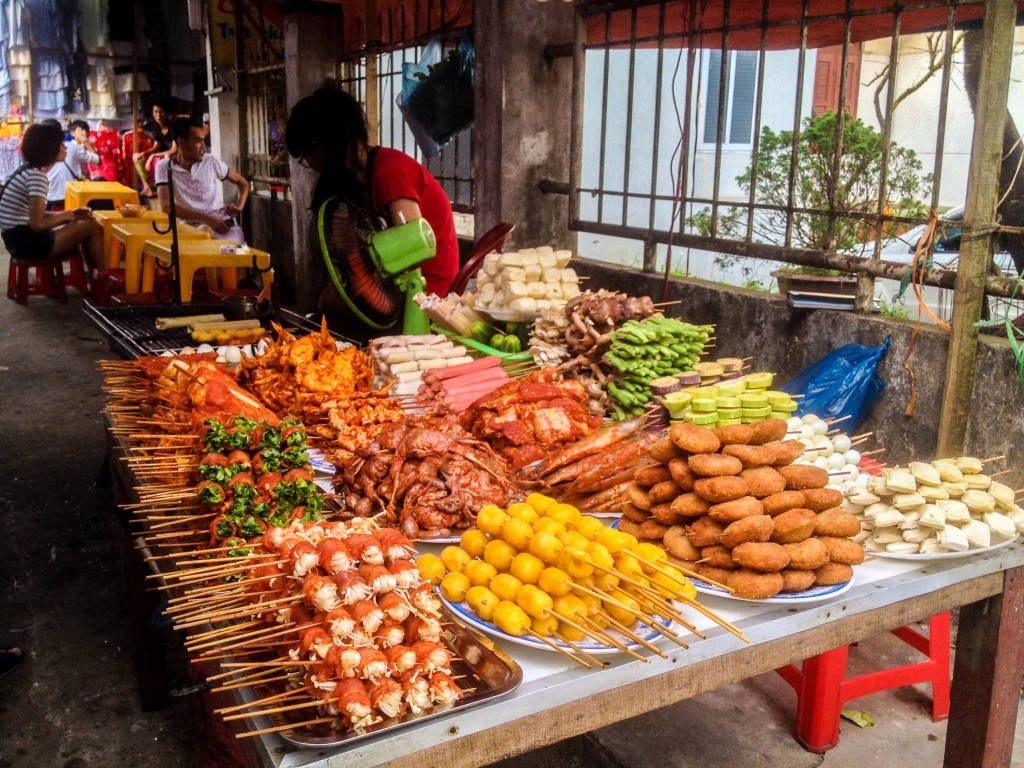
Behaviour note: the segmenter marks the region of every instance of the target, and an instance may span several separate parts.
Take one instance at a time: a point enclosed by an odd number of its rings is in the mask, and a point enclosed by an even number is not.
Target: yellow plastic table
[[[115,244],[124,244],[125,278],[125,291],[130,294],[139,292],[140,278],[143,271],[143,248],[149,242],[167,242],[169,247],[172,235],[159,233],[154,230],[152,221],[126,219],[111,225],[111,235],[112,239],[111,250],[119,250]],[[210,233],[184,223],[178,223],[178,236],[180,241],[193,240],[205,240],[210,238]],[[143,286],[143,291],[152,291],[152,277],[149,287]]]
[[[256,269],[260,271],[265,285],[272,283],[274,277],[269,253],[247,246],[244,253],[222,252],[223,248],[235,247],[239,244],[230,241],[210,239],[206,240],[187,240],[179,242],[179,254],[180,298],[183,303],[191,301],[192,285],[195,272],[199,269],[224,268],[241,268]],[[144,271],[142,291],[152,290],[152,279],[156,260],[168,265],[172,262],[170,240],[164,240],[146,242],[143,249]]]
[[[100,199],[109,199],[114,201],[115,207],[120,203],[139,204],[138,191],[117,182],[97,181],[71,181],[67,183],[65,195],[65,208],[69,210],[87,205],[90,201]]]
[[[117,269],[120,265],[121,255],[120,246],[112,249],[112,226],[122,222],[145,221],[155,221],[159,224],[165,226],[167,219],[167,214],[157,210],[147,210],[137,217],[124,217],[119,210],[102,210],[93,212],[94,219],[100,223],[103,229],[103,250],[105,261],[105,269]]]

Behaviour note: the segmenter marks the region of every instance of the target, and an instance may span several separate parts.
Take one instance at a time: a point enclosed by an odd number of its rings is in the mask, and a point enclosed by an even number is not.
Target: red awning
[[[584,3],[581,7],[584,13],[591,13],[587,21],[587,43],[596,46],[622,46],[635,39],[639,47],[654,47],[662,37],[669,46],[689,45],[689,37],[696,37],[695,44],[701,48],[721,48],[723,28],[728,30],[727,47],[731,49],[760,49],[762,26],[767,27],[765,42],[766,49],[797,49],[800,45],[804,0],[772,0],[766,3],[756,0],[674,0],[661,4],[657,3],[601,12],[610,3]],[[842,44],[848,15],[852,42],[891,37],[896,24],[892,0],[851,0],[847,14],[847,3],[836,0],[809,0],[806,19],[807,47],[814,48]],[[904,4],[899,16],[900,35],[945,29],[952,4],[930,0],[912,0]],[[952,2],[955,23],[959,25],[983,19],[984,1]]]
[[[472,25],[473,11],[473,0],[377,0],[373,2],[346,0],[333,0],[341,5],[343,38],[340,42],[341,54],[352,53],[369,48],[397,48],[439,33],[464,29]],[[376,7],[372,17],[368,9],[371,5]]]

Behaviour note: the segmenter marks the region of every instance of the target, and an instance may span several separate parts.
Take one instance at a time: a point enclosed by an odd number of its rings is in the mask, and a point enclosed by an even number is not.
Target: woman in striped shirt
[[[21,149],[25,164],[10,176],[0,196],[0,235],[12,257],[28,259],[57,258],[81,245],[90,264],[95,268],[101,268],[103,260],[102,227],[92,216],[92,210],[86,207],[58,212],[45,211],[48,188],[47,170],[56,163],[63,161],[66,150],[63,131],[58,123],[54,122],[29,125],[23,136]]]

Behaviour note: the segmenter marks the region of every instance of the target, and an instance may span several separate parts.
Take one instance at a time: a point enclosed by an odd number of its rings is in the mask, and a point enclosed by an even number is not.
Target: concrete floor
[[[8,481],[0,485],[0,646],[22,645],[28,661],[0,683],[0,768],[183,767],[193,765],[204,746],[191,721],[191,694],[172,697],[170,706],[158,712],[141,713],[136,692],[128,623],[124,607],[118,534],[108,490],[99,482],[105,449],[98,359],[113,358],[101,336],[81,313],[81,301],[72,290],[69,305],[33,296],[26,307],[0,297],[0,436],[7,447],[3,464]],[[501,768],[612,767],[789,768],[849,768],[941,765],[946,727],[929,719],[930,693],[926,687],[884,692],[852,702],[850,707],[870,712],[876,726],[862,729],[843,721],[839,746],[823,756],[805,752],[789,735],[796,697],[773,673],[529,754],[500,762]],[[915,654],[888,636],[861,644],[850,656],[854,671],[912,659]],[[1019,734],[1013,765],[1024,767],[1024,745]],[[0,253],[0,276],[7,275],[8,257]]]

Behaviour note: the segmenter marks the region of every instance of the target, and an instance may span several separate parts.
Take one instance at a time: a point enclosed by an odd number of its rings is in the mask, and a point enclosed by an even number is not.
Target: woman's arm
[[[52,229],[76,220],[91,218],[91,209],[85,207],[58,212],[46,212],[45,207],[46,199],[35,196],[29,196],[29,227],[34,231],[39,232]]]
[[[410,221],[423,218],[419,203],[415,200],[407,198],[400,198],[387,203],[387,211],[392,225],[398,225]]]

